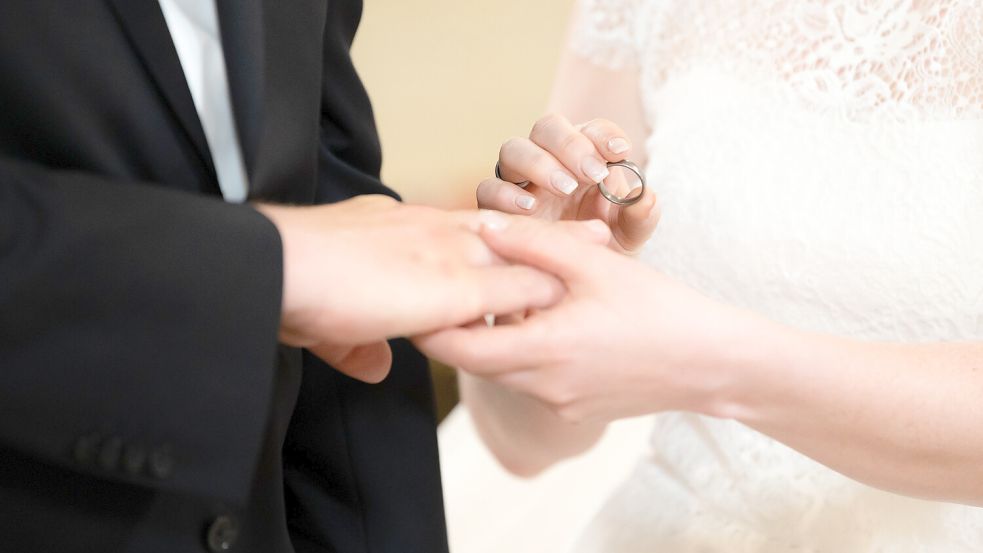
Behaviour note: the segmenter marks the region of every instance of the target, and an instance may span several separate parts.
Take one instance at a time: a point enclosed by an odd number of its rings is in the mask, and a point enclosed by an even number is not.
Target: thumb
[[[383,381],[389,373],[392,362],[392,353],[388,342],[382,341],[367,345],[358,346],[327,344],[322,344],[307,349],[342,373],[361,381],[374,384]]]
[[[618,244],[628,253],[637,252],[649,239],[657,227],[661,213],[655,193],[649,190],[645,190],[641,199],[636,203],[617,210],[617,221],[612,227],[614,237]]]

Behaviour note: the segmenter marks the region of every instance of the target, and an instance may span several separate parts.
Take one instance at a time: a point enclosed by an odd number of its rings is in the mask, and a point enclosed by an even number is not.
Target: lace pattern
[[[596,64],[618,69],[632,62],[642,70],[648,89],[657,88],[674,74],[701,64],[716,64],[739,76],[753,80],[781,80],[796,89],[802,101],[819,110],[834,113],[853,120],[867,120],[880,117],[977,118],[983,115],[983,3],[973,0],[703,0],[688,1],[644,0],[582,0],[580,20],[571,45],[573,49]]]
[[[571,46],[589,62],[616,69],[637,71],[649,129],[647,178],[663,202],[663,218],[642,259],[709,295],[800,328],[878,341],[983,340],[983,56],[983,0],[581,0],[582,14]],[[660,416],[651,439],[651,455],[610,499],[584,533],[576,553],[672,551],[677,552],[949,553],[983,551],[983,509],[916,500],[878,491],[853,481],[738,423],[670,412]]]
[[[590,60],[597,65],[614,69],[619,69],[635,64],[644,38],[657,34],[651,26],[657,22],[650,17],[655,12],[643,8],[648,7],[644,0],[581,0],[577,14],[571,45],[576,52]]]

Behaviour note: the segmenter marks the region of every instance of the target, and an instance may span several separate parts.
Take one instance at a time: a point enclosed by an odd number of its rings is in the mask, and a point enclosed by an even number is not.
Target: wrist
[[[271,204],[257,203],[252,206],[273,223],[280,235],[283,259],[282,266],[282,286],[280,340],[287,344],[301,346],[303,341],[297,330],[306,327],[303,321],[306,316],[304,308],[310,304],[303,299],[304,284],[300,281],[304,272],[300,265],[305,257],[300,253],[306,240],[297,219],[303,208]]]
[[[606,423],[589,422],[573,424],[564,420],[538,400],[490,381],[459,371],[461,398],[463,404],[467,406],[480,436],[502,466],[512,473],[524,477],[534,476],[559,461],[583,453],[598,441],[606,428]]]
[[[702,391],[702,399],[698,411],[714,417],[750,422],[761,418],[770,400],[780,394],[779,388],[786,385],[788,368],[807,339],[807,335],[753,313],[741,309],[725,306],[726,313],[716,320],[723,321],[725,330],[717,342],[719,347],[707,348],[708,356],[704,366],[708,372],[707,385]]]

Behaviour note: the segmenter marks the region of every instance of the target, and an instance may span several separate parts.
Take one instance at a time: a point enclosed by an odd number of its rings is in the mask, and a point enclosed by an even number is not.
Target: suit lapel
[[[217,182],[213,163],[206,139],[172,39],[157,0],[108,0],[134,48],[144,63],[152,79],[196,150],[199,158],[206,168],[213,181]]]
[[[246,166],[252,181],[255,177],[258,148],[263,126],[263,115],[265,56],[265,39],[262,0],[216,0],[222,42],[228,74],[230,91],[237,130]]]

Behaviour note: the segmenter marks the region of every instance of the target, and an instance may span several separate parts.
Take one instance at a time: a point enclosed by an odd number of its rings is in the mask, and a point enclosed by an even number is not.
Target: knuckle
[[[450,270],[453,266],[461,264],[461,259],[467,251],[466,245],[461,237],[463,231],[453,226],[442,224],[424,224],[422,225],[414,225],[407,230],[408,235],[412,236],[411,243],[415,244],[414,249],[424,255],[423,259],[433,263],[439,262],[443,268]]]
[[[494,184],[496,179],[487,178],[479,182],[479,183],[475,189],[475,193],[477,198],[480,202],[485,194],[489,192],[494,190]]]
[[[504,161],[512,156],[523,148],[526,141],[527,140],[520,137],[512,137],[508,139],[501,145],[499,153],[499,160]]]
[[[543,179],[553,171],[557,169],[558,165],[563,166],[554,157],[541,149],[531,161],[531,167],[536,175],[543,175]],[[547,183],[537,183],[545,185]]]
[[[573,388],[568,385],[564,385],[553,383],[549,389],[544,391],[540,394],[540,398],[555,415],[566,422],[571,423],[576,423],[583,422],[586,417],[586,413],[583,407],[580,397]]]
[[[585,422],[586,418],[584,410],[578,403],[569,403],[556,409],[555,412],[559,418],[565,422],[572,424],[577,424]]]
[[[568,390],[566,386],[559,382],[550,382],[546,388],[540,391],[538,395],[541,401],[548,405],[551,410],[558,413],[567,409],[573,401],[573,396]]]
[[[492,177],[488,177],[480,181],[476,189],[477,191],[488,190],[492,190],[496,187],[498,180]]]
[[[579,132],[568,132],[560,139],[559,144],[561,151],[573,153],[581,149],[587,149],[588,140],[585,135]],[[592,151],[594,146],[589,146]]]
[[[491,207],[494,203],[493,198],[498,187],[498,183],[497,179],[487,179],[480,182],[475,192],[478,208],[484,208]]]
[[[606,121],[602,119],[595,118],[590,120],[586,122],[580,127],[582,133],[589,135],[598,131],[603,130],[606,125]]]
[[[541,136],[567,121],[566,118],[555,112],[550,112],[543,116],[534,123],[530,136]]]
[[[616,127],[610,121],[603,119],[593,119],[584,125],[581,131],[583,135],[596,142],[605,140],[618,134]]]

